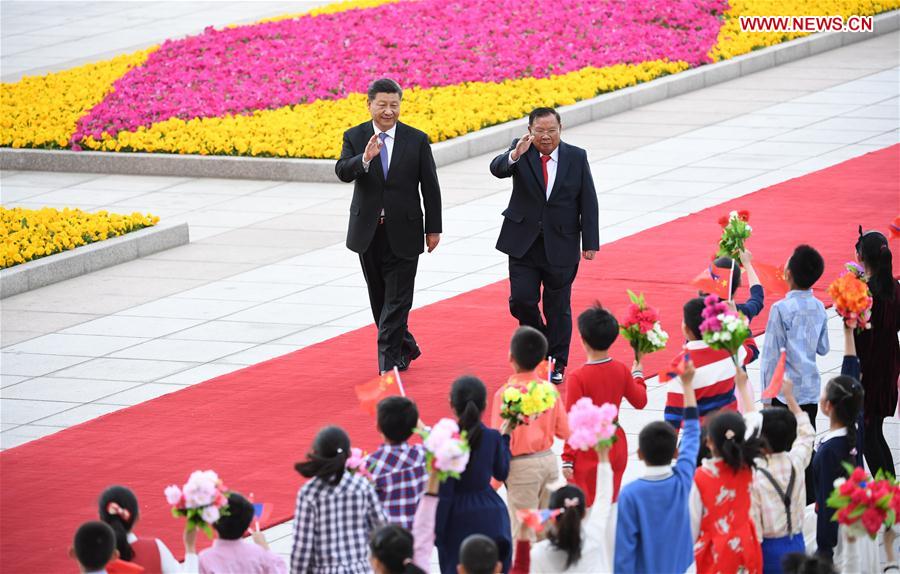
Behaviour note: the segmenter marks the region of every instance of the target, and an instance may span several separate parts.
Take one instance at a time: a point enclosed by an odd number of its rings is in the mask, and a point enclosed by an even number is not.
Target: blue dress
[[[435,526],[435,542],[439,555],[441,574],[456,574],[460,544],[471,534],[482,534],[496,541],[499,549],[504,573],[509,571],[512,552],[511,527],[506,505],[490,484],[492,477],[499,481],[506,481],[509,472],[510,462],[509,438],[481,424],[482,434],[479,446],[472,450],[467,467],[458,479],[449,479],[440,486]]]

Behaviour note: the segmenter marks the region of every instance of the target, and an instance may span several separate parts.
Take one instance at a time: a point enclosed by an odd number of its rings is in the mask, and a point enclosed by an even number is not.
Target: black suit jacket
[[[553,265],[568,266],[577,264],[582,250],[599,250],[598,202],[585,150],[562,142],[559,146],[557,173],[549,199],[546,197],[543,173],[538,151],[532,146],[513,164],[509,165],[509,155],[519,140],[514,140],[509,150],[495,157],[490,166],[492,174],[499,178],[513,177],[513,191],[507,208],[503,213],[504,219],[496,248],[502,252],[517,258],[523,257],[542,231],[548,261]]]
[[[368,121],[345,131],[343,139],[343,148],[335,169],[338,178],[347,183],[354,182],[354,192],[350,207],[350,217],[346,243],[348,248],[357,253],[365,252],[373,239],[382,209],[385,215],[385,229],[392,252],[401,257],[412,257],[424,252],[424,233],[441,233],[441,198],[436,169],[427,134],[402,123],[398,123],[386,182],[379,157],[373,158],[366,173],[363,167],[363,152],[374,131],[372,122]]]

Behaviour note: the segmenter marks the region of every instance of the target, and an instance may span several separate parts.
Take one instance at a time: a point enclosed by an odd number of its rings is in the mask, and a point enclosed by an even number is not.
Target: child
[[[647,403],[647,392],[640,361],[636,360],[630,370],[622,363],[609,357],[608,350],[619,334],[619,326],[614,316],[598,304],[584,311],[578,318],[578,328],[588,361],[585,365],[567,375],[566,411],[570,410],[574,403],[587,395],[595,405],[610,403],[619,408],[624,397],[636,409],[643,409]],[[586,495],[586,503],[589,508],[593,505],[596,489],[598,456],[595,450],[582,451],[573,449],[566,443],[563,454],[563,471],[565,478],[579,486]],[[613,475],[613,503],[617,500],[622,478],[627,464],[628,450],[626,433],[620,426],[616,434],[617,438],[610,453]]]
[[[374,574],[425,574],[425,572],[413,563],[414,546],[412,534],[407,530],[395,524],[389,524],[379,527],[373,534],[369,544],[371,553],[370,560]]]
[[[107,564],[117,558],[115,534],[110,526],[102,522],[92,521],[81,525],[76,532],[74,537],[73,546],[69,548],[69,556],[79,563],[80,573],[105,573]]]
[[[749,574],[762,572],[762,555],[755,527],[751,519],[751,489],[754,460],[760,453],[760,442],[757,437],[745,438],[746,426],[743,418],[739,413],[727,410],[718,412],[708,420],[708,445],[713,458],[704,460],[703,466],[696,471],[690,501],[691,527],[697,533],[694,552],[698,574],[718,572],[745,572]]]
[[[412,529],[414,515],[426,481],[425,451],[421,445],[411,446],[407,442],[417,424],[419,416],[415,403],[406,397],[395,396],[386,398],[379,402],[377,409],[377,419],[378,429],[386,442],[368,457],[367,464],[373,478],[375,490],[390,521],[407,529]]]
[[[322,429],[316,436],[306,460],[295,465],[295,469],[308,480],[298,492],[294,522],[294,538],[291,559],[291,572],[303,574],[348,574],[370,570],[368,541],[372,531],[387,520],[374,489],[368,479],[358,474],[346,471],[346,461],[350,454],[350,439],[341,427],[330,426]]]
[[[856,247],[857,260],[864,266],[868,286],[872,294],[871,327],[855,334],[855,342],[863,375],[860,380],[865,391],[864,415],[865,419],[865,459],[873,476],[880,468],[895,475],[895,467],[890,447],[884,436],[884,418],[893,416],[898,404],[898,378],[900,374],[900,345],[897,340],[897,333],[900,328],[900,285],[893,275],[892,254],[886,237],[876,230],[863,233],[861,228]]]
[[[559,479],[559,464],[552,450],[554,435],[564,441],[569,437],[567,414],[562,401],[559,397],[553,407],[528,424],[516,427],[511,433],[510,451],[512,456],[508,477],[506,481],[508,510],[512,527],[513,536],[517,536],[520,525],[516,512],[520,509],[546,508],[550,491],[549,487]],[[509,359],[515,373],[508,382],[500,386],[493,396],[491,416],[491,426],[499,429],[503,422],[501,415],[502,397],[505,390],[511,386],[538,379],[533,372],[547,354],[547,341],[541,331],[524,325],[516,330],[511,340]]]
[[[685,572],[694,561],[688,504],[699,445],[698,440],[700,432],[696,398],[693,391],[694,365],[689,359],[680,380],[683,390],[684,433],[677,463],[673,469],[671,463],[676,451],[676,433],[672,426],[662,421],[649,423],[640,433],[638,454],[647,466],[645,476],[624,486],[621,491],[618,503],[614,565],[614,572],[642,573]]]
[[[704,298],[695,298],[686,302],[683,308],[682,332],[687,340],[684,351],[672,361],[673,366],[680,364],[688,354],[696,368],[692,388],[695,392],[701,422],[712,412],[720,409],[737,410],[737,404],[735,396],[735,365],[728,351],[711,349],[702,339],[700,326],[703,321],[702,312],[705,307]],[[668,422],[677,429],[681,426],[684,408],[681,391],[678,385],[669,383],[664,418]],[[748,364],[756,354],[756,343],[749,337],[738,351],[739,362],[743,365]]]
[[[254,517],[254,505],[238,493],[233,492],[228,495],[228,513],[220,517],[213,525],[219,537],[213,540],[212,547],[201,552],[199,556],[199,574],[241,574],[251,572],[255,574],[285,574],[287,570],[284,560],[269,549],[264,533],[257,530],[250,536],[255,544],[247,544],[242,541],[242,537],[249,527]]]
[[[816,532],[817,554],[828,559],[834,559],[835,548],[838,544],[839,524],[831,519],[835,511],[827,506],[826,501],[833,489],[835,480],[847,476],[841,463],[846,462],[857,466],[861,465],[861,458],[858,453],[856,422],[862,405],[863,391],[859,382],[851,376],[841,375],[830,380],[824,390],[820,405],[823,412],[830,420],[830,429],[824,436],[813,458],[812,467],[816,483],[815,494],[817,509],[817,525]]]
[[[463,541],[459,550],[460,562],[458,566],[453,572],[457,574],[499,574],[504,571],[502,562],[498,558],[500,554],[497,544],[491,539],[483,535],[476,534],[470,536]]]
[[[537,573],[552,572],[578,572],[595,573],[612,571],[612,547],[606,530],[612,505],[613,471],[609,462],[610,448],[603,448],[599,453],[600,510],[597,519],[602,528],[588,528],[585,522],[587,513],[585,493],[577,486],[569,485],[556,490],[550,498],[550,509],[560,509],[561,513],[547,523],[548,538],[531,547],[528,528],[523,525],[517,544],[512,574],[526,574],[532,570]]]
[[[733,269],[731,283],[731,292],[732,300],[737,290],[741,285],[741,266],[743,266],[750,284],[750,297],[746,302],[735,304],[736,310],[744,314],[750,322],[764,309],[764,291],[752,263],[752,253],[744,249],[740,254],[740,266],[729,257],[720,257],[714,260],[713,264],[718,267],[728,269]],[[705,296],[705,292],[700,295]]]
[[[754,519],[758,535],[762,539],[763,569],[766,574],[780,574],[782,570],[782,559],[786,554],[805,551],[803,532],[804,507],[806,502],[805,470],[811,461],[815,433],[808,416],[800,407],[793,395],[791,381],[785,378],[782,389],[789,410],[778,407],[770,407],[762,410],[761,437],[765,442],[764,456],[757,458],[752,488]],[[749,387],[745,376],[739,378],[738,386]]]
[[[171,574],[183,572],[198,572],[198,559],[196,551],[196,530],[184,530],[185,560],[183,564],[179,563],[164,543],[155,537],[139,538],[133,533],[133,528],[140,516],[138,502],[134,493],[124,486],[110,486],[99,497],[98,506],[100,520],[109,525],[115,534],[117,551],[121,562],[126,562],[138,565],[150,572],[160,572],[164,574]],[[116,562],[115,566],[110,566],[108,570],[119,571],[120,563]]]
[[[483,425],[481,419],[486,406],[487,391],[483,383],[475,377],[465,376],[455,380],[451,388],[450,403],[458,418],[460,429],[466,431],[471,451],[467,467],[458,479],[451,478],[440,485],[435,527],[435,545],[437,546],[442,574],[454,574],[460,561],[466,564],[465,555],[460,553],[462,542],[472,534],[483,534],[496,544],[504,572],[509,569],[512,551],[509,516],[503,501],[491,486],[491,478],[505,482],[510,472],[509,435],[500,433]]]
[[[785,298],[772,306],[766,329],[765,341],[761,356],[761,380],[763,388],[767,387],[781,355],[781,349],[786,349],[785,375],[793,382],[796,398],[801,407],[809,416],[812,426],[816,427],[817,406],[821,383],[816,361],[816,354],[825,356],[829,350],[827,327],[827,316],[823,304],[814,295],[811,289],[824,272],[824,259],[815,249],[807,245],[799,245],[787,262],[784,275],[790,289]],[[772,404],[779,406],[787,406],[781,399],[773,399]]]

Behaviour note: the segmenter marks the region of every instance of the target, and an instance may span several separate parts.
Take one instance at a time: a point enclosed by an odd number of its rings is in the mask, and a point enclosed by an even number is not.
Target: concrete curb
[[[172,224],[161,223],[154,226],[31,261],[6,269],[0,270],[0,299],[8,297],[128,261],[174,247],[187,244],[189,240],[188,223]]]
[[[337,182],[333,160],[267,158],[138,153],[78,152],[70,151],[0,148],[0,169],[15,170],[77,172],[112,174],[181,176],[316,182]],[[830,50],[880,36],[900,29],[900,9],[875,16],[873,33],[828,32],[816,34],[753,52],[724,61],[688,70],[559,108],[564,124],[570,127],[593,121],[665,99],[724,82]],[[436,165],[442,166],[494,151],[504,150],[513,139],[524,132],[527,122],[524,117],[432,145]]]

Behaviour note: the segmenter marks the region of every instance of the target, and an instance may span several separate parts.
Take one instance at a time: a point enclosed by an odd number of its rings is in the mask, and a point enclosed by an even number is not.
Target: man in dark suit
[[[426,245],[429,254],[438,246],[441,230],[441,195],[434,161],[427,134],[398,121],[403,90],[395,81],[385,78],[374,81],[368,91],[368,108],[373,119],[344,132],[342,153],[335,168],[338,178],[345,182],[354,182],[354,192],[350,207],[350,217],[346,244],[348,248],[359,254],[375,322],[378,328],[378,360],[380,372],[391,371],[395,366],[404,371],[422,353],[407,325],[408,315],[412,305],[418,258]]]
[[[580,257],[592,261],[599,247],[598,202],[585,150],[560,142],[561,124],[559,114],[551,108],[537,108],[529,115],[529,133],[512,143],[509,150],[494,158],[490,167],[492,174],[499,178],[513,177],[513,191],[508,207],[503,213],[504,219],[496,248],[509,255],[510,293],[509,303],[511,313],[521,324],[539,329],[547,336],[550,356],[557,362],[551,378],[554,383],[561,384],[568,359],[572,329],[571,306],[571,286],[577,273]],[[543,285],[543,318],[539,308]]]

